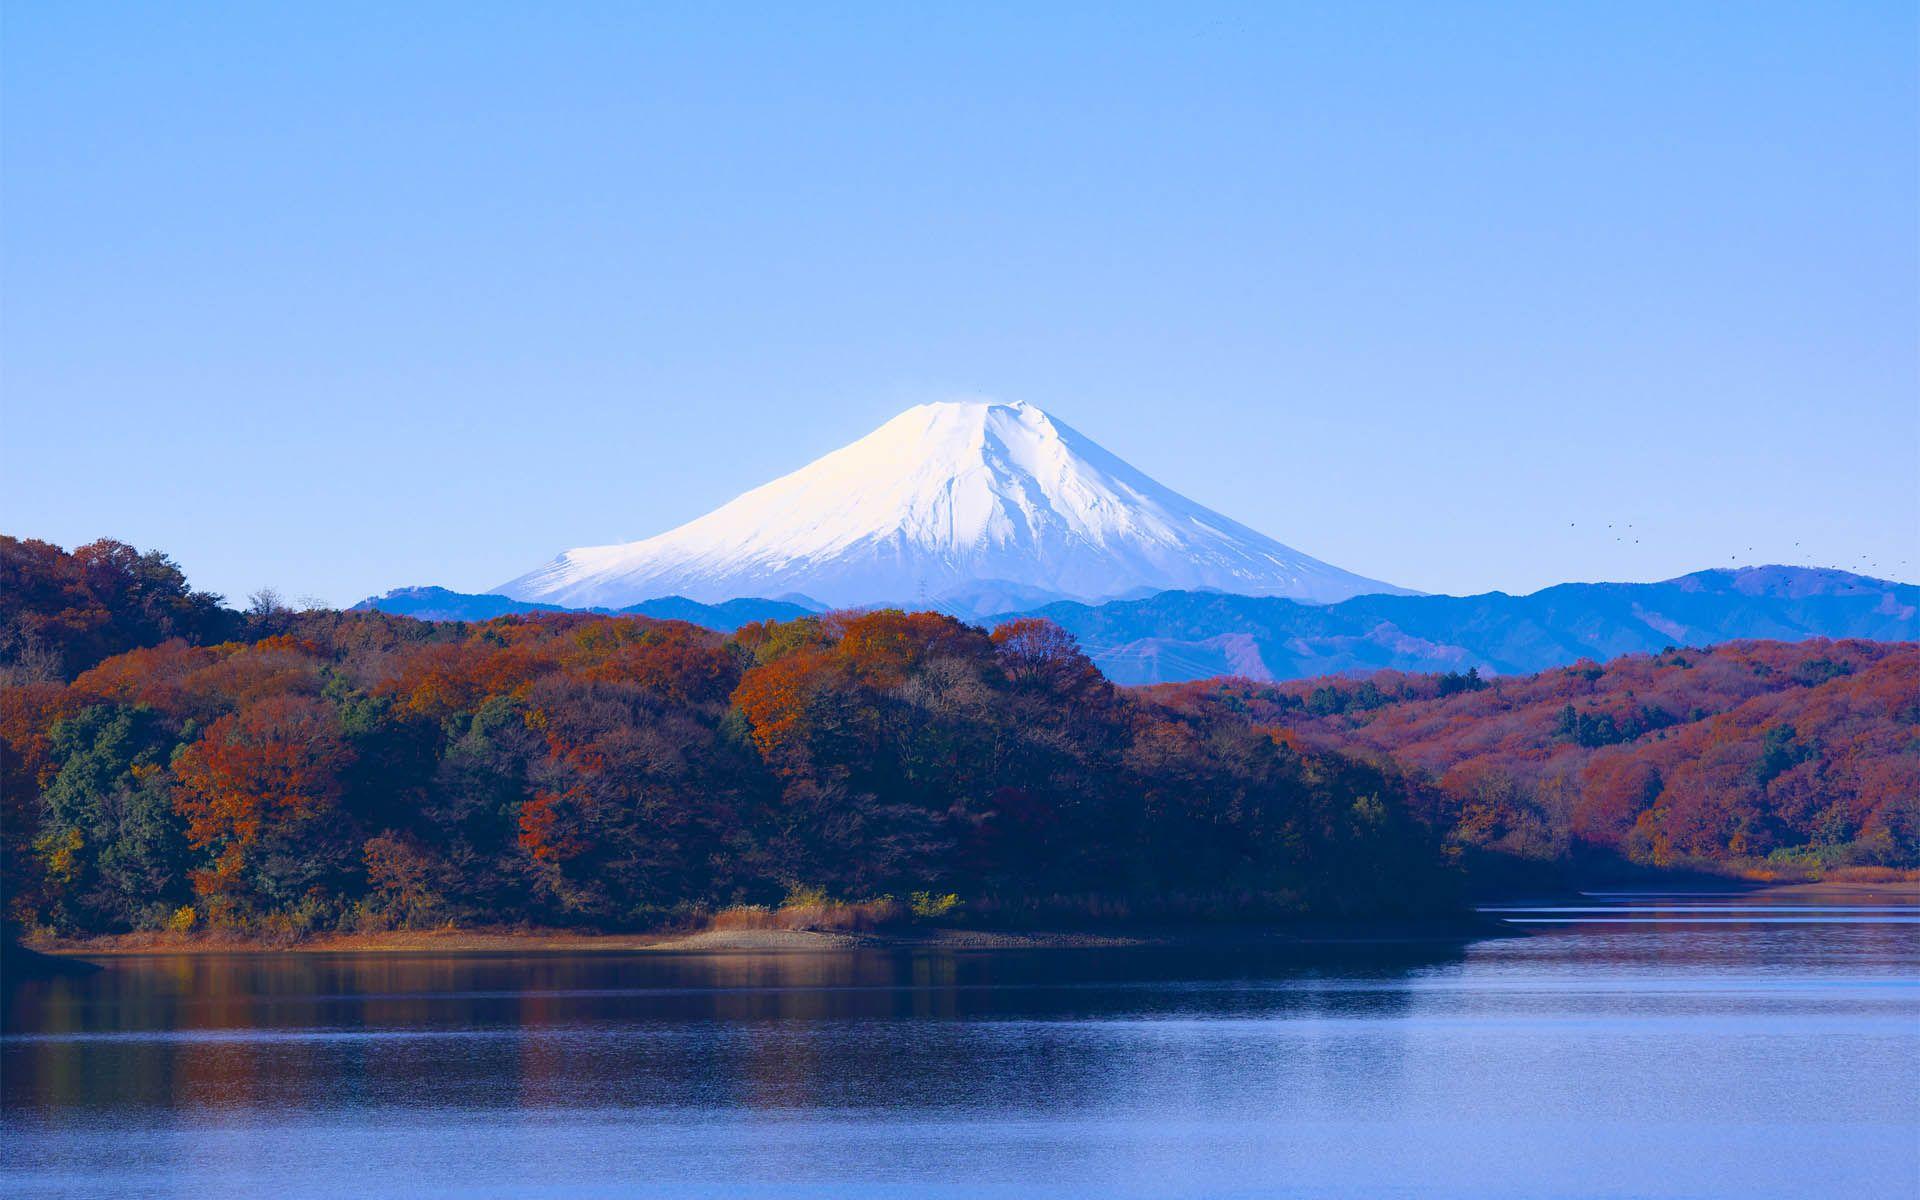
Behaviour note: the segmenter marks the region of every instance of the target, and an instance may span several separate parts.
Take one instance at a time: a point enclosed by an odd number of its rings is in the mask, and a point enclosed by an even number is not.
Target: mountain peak
[[[997,409],[1018,412],[1044,413],[1037,405],[1023,399],[1004,400],[988,397],[958,397],[948,399],[925,402],[903,411],[895,420],[918,412],[931,411],[957,411],[971,413],[983,413]]]
[[[1177,588],[1203,588],[1322,601],[1396,589],[1315,560],[1171,491],[1031,403],[970,399],[923,404],[904,411],[868,435],[685,525],[639,542],[574,549],[496,590],[519,599],[574,605],[621,606],[665,593],[715,600],[735,595],[804,592],[830,604],[937,603],[943,595],[987,585],[1089,600]]]

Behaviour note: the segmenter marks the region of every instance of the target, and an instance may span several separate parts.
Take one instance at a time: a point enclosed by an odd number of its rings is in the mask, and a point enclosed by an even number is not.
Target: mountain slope
[[[1623,654],[1752,638],[1794,641],[1818,637],[1920,640],[1920,587],[1825,570],[1770,566],[1704,571],[1656,584],[1564,584],[1521,597],[1495,592],[1476,596],[1365,596],[1326,606],[1302,605],[1281,599],[1178,592],[1097,606],[1061,602],[1018,614],[1044,616],[1068,628],[1116,683],[1154,683],[1234,674],[1267,681],[1380,669],[1525,674],[1589,657],[1604,660]]]
[[[667,594],[709,602],[736,596],[802,593],[835,607],[895,603],[929,608],[951,594],[1047,595],[1093,600],[1179,589],[1209,589],[1323,602],[1397,589],[1311,558],[1167,489],[1074,430],[1029,404],[967,403],[926,404],[907,411],[866,437],[677,529],[638,542],[574,549],[495,590],[517,600],[575,606],[621,606]]]

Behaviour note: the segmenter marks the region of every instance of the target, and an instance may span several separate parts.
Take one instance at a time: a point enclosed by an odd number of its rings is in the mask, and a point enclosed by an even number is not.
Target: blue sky
[[[1920,174],[1913,5],[993,5],[121,6],[8,4],[0,37],[0,236],[4,257],[0,530],[72,544],[105,534],[170,551],[200,585],[239,597],[263,585],[339,603],[409,582],[490,588],[565,547],[641,537],[686,520],[926,399],[980,394],[1037,402],[1171,486],[1310,553],[1365,574],[1433,591],[1527,590],[1568,579],[1651,579],[1733,562],[1802,561],[1920,579]]]

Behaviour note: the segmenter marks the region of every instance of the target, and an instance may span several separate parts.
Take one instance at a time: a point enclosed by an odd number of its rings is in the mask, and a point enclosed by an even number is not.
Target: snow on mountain
[[[800,593],[836,607],[894,603],[976,609],[975,597],[1062,597],[1090,601],[1176,589],[1205,590],[1330,602],[1365,593],[1405,593],[1400,589],[1335,568],[1220,515],[1159,484],[1077,431],[1027,403],[943,402],[911,408],[863,438],[667,533],[631,543],[573,549],[495,590],[514,599],[574,606],[620,607],[667,594],[712,603],[740,596]]]

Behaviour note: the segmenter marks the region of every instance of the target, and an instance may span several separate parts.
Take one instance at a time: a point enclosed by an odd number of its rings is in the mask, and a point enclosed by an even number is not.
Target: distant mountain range
[[[832,608],[934,609],[985,626],[1019,615],[1045,616],[1070,630],[1112,680],[1143,685],[1232,674],[1270,681],[1381,669],[1526,674],[1573,661],[1738,639],[1920,639],[1920,588],[1829,570],[1777,566],[1705,571],[1655,584],[1564,584],[1527,595],[1423,596],[1328,565],[1200,505],[1146,476],[1072,428],[1027,403],[946,402],[911,408],[868,435],[685,525],[639,542],[574,549],[484,595],[424,587],[398,589],[357,606],[429,619],[483,620],[511,613],[581,610],[680,619],[729,633],[748,621],[793,618]]]
[[[436,621],[483,621],[502,616],[528,613],[581,611],[680,620],[729,634],[746,623],[768,620],[789,620],[819,611],[818,606],[810,607],[789,601],[740,598],[709,605],[672,595],[619,608],[572,609],[557,605],[519,601],[503,595],[458,593],[437,586],[402,588],[360,602],[349,611],[379,611]]]
[[[1076,430],[1026,403],[949,402],[922,405],[904,412],[865,437],[678,528],[635,542],[573,549],[494,590],[523,602],[622,608],[653,597],[677,595],[712,604],[733,596],[806,596],[833,607],[954,605],[975,614],[1066,599],[1096,602],[1182,588],[1329,602],[1367,593],[1406,591],[1329,565],[1220,514],[1160,484]]]
[[[1116,683],[1154,683],[1235,674],[1268,681],[1383,669],[1524,674],[1579,660],[1752,638],[1794,641],[1814,637],[1920,640],[1920,588],[1833,570],[1766,566],[1708,570],[1657,583],[1572,583],[1520,596],[1497,592],[1471,596],[1364,596],[1333,605],[1311,606],[1260,598],[1184,592],[1094,606],[1058,602],[1032,611],[1067,628]]]
[[[1770,566],[1703,571],[1659,583],[1567,583],[1519,597],[1498,592],[1472,596],[1366,595],[1324,606],[1278,598],[1180,590],[1099,604],[1059,602],[985,618],[986,625],[1025,615],[1044,616],[1071,631],[1111,679],[1126,684],[1168,682],[1233,674],[1269,681],[1383,669],[1525,674],[1578,660],[1751,638],[1791,641],[1814,637],[1920,640],[1920,586],[1878,580],[1834,570]],[[561,611],[560,606],[430,588],[409,587],[355,606],[431,619],[482,620],[512,612]],[[670,596],[612,611],[683,620],[727,632],[751,620],[791,619],[815,610],[793,601],[743,598],[710,605]]]

